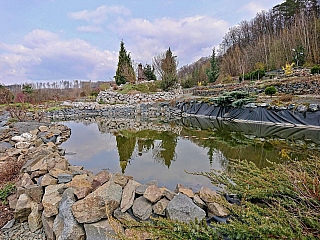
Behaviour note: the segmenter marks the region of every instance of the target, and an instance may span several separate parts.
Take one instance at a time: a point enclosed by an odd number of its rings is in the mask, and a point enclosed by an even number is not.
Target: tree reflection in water
[[[155,162],[163,164],[169,168],[171,164],[171,162],[176,160],[177,135],[173,133],[167,132],[148,131],[144,130],[146,131],[134,132],[125,131],[122,136],[121,132],[116,135],[116,140],[119,157],[120,165],[123,174],[124,173],[128,163],[132,159],[136,157],[135,154],[140,156],[145,153],[151,150],[152,152],[152,157]],[[137,146],[137,153],[133,152]]]

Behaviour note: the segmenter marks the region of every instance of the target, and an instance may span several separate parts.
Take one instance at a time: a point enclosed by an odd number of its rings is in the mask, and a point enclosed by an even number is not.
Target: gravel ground
[[[14,223],[14,224],[11,228],[5,229],[1,229],[0,232],[0,240],[45,240],[46,238],[45,234],[42,228],[33,233],[30,230],[27,222],[23,222],[25,223]]]

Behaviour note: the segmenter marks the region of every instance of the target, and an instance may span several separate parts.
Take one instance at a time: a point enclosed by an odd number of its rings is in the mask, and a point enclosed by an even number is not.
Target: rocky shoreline
[[[10,208],[14,209],[15,223],[11,220],[0,232],[0,239],[69,239],[70,235],[74,239],[110,239],[119,232],[125,234],[128,238],[137,239],[131,229],[126,229],[120,224],[115,226],[111,219],[115,218],[121,223],[128,221],[145,221],[151,217],[165,217],[184,222],[205,218],[208,220],[215,217],[226,217],[228,213],[227,209],[218,203],[224,202],[228,204],[225,198],[208,188],[202,188],[197,194],[191,189],[178,184],[174,191],[163,187],[159,187],[155,180],[144,184],[137,182],[131,177],[116,173],[114,174],[104,170],[95,175],[79,166],[71,166],[64,156],[64,150],[59,148],[59,144],[68,139],[71,133],[69,128],[63,125],[35,123],[33,130],[30,124],[17,123],[11,128],[20,127],[19,133],[9,133],[7,138],[2,141],[7,143],[8,148],[1,152],[1,164],[11,161],[23,160],[25,163],[21,169],[21,178],[16,184],[17,192],[9,197]],[[146,236],[139,239],[147,239]]]

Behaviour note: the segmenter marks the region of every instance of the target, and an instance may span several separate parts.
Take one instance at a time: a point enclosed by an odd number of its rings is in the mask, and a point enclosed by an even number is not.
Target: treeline
[[[231,81],[233,76],[242,79],[258,79],[262,77],[265,71],[273,70],[281,68],[288,63],[294,63],[295,66],[304,66],[311,67],[320,63],[320,0],[287,0],[280,4],[275,6],[270,10],[257,13],[256,17],[249,21],[242,21],[238,25],[231,28],[225,35],[222,42],[219,47],[217,59],[220,67],[220,80],[225,81]],[[209,58],[203,58],[192,64],[181,67],[178,74],[180,81],[184,87],[195,86],[198,82],[205,83],[209,81],[206,75],[206,70],[210,65]]]
[[[287,0],[281,4],[274,6],[271,10],[258,13],[255,18],[250,21],[243,21],[238,25],[229,29],[229,31],[224,37],[219,49],[219,55],[222,56],[220,65],[222,73],[225,75],[237,76],[257,70],[257,66],[263,64],[266,70],[271,70],[280,68],[287,63],[294,63],[299,66],[306,65],[312,66],[320,62],[319,43],[320,37],[319,0]]]
[[[97,96],[99,91],[109,89],[114,82],[96,81],[98,82],[87,81],[71,80],[73,81],[65,80],[50,82],[41,82],[9,85],[5,86],[0,84],[0,104],[3,104],[15,102],[19,102],[40,103],[53,100],[56,101],[68,100],[72,100],[76,99],[80,97]]]

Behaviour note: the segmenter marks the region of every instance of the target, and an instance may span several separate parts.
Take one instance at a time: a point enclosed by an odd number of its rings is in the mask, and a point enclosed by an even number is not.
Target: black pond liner
[[[175,106],[187,114],[199,116],[204,116],[215,119],[221,119],[231,121],[240,121],[253,123],[285,125],[295,127],[309,127],[320,128],[320,111],[312,112],[299,112],[292,110],[287,109],[283,110],[268,109],[263,107],[245,108],[235,108],[228,106],[218,106],[210,105],[206,103],[197,102],[183,103],[179,102]]]

